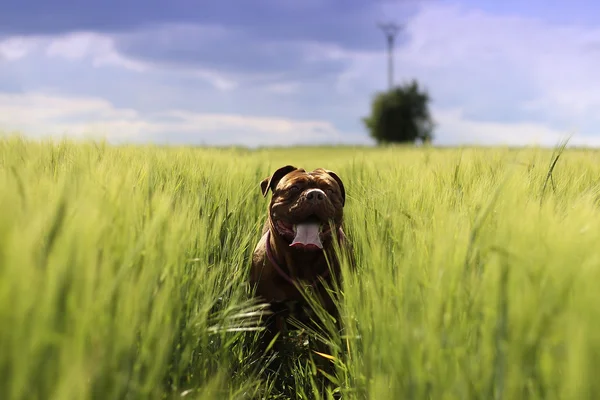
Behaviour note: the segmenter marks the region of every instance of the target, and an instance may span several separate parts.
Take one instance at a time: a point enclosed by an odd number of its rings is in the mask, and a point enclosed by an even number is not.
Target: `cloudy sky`
[[[21,132],[31,137],[70,135],[74,137],[105,137],[114,142],[226,145],[275,145],[333,143],[371,144],[360,119],[367,114],[372,94],[387,87],[385,40],[376,23],[393,20],[404,25],[395,52],[397,82],[417,78],[432,94],[432,113],[437,125],[436,144],[556,144],[563,136],[572,135],[574,144],[600,145],[600,72],[600,37],[600,4],[592,0],[454,0],[223,0],[217,1],[165,0],[1,0],[0,5],[0,130],[6,133]]]

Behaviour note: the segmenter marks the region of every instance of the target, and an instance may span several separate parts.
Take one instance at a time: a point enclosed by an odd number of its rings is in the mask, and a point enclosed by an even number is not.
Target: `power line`
[[[398,33],[402,28],[402,26],[389,22],[391,23],[379,23],[378,26],[384,33],[386,37],[388,48],[388,84],[390,91],[393,86],[393,53],[395,38]]]

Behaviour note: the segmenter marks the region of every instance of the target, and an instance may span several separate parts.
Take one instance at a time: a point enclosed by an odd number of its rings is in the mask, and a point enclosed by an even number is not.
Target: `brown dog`
[[[256,247],[253,255],[250,282],[256,290],[256,295],[271,304],[271,310],[276,314],[267,320],[265,334],[262,341],[263,346],[268,345],[277,333],[285,329],[285,318],[291,311],[292,305],[298,305],[302,308],[307,308],[303,296],[295,285],[309,286],[318,297],[325,310],[337,320],[337,309],[331,295],[321,283],[322,278],[329,288],[333,288],[334,278],[339,285],[340,265],[333,248],[333,235],[337,235],[338,242],[343,249],[349,246],[342,228],[343,212],[346,198],[344,184],[336,173],[321,168],[310,172],[289,165],[280,168],[261,182],[261,189],[264,197],[272,190],[272,198],[268,208],[268,217],[263,229],[263,235]]]

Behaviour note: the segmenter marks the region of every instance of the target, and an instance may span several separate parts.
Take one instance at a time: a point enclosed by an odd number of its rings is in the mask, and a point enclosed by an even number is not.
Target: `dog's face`
[[[272,227],[276,233],[293,247],[305,250],[318,250],[323,248],[323,244],[331,239],[332,234],[330,222],[337,228],[341,226],[345,201],[345,189],[342,181],[333,171],[329,171],[320,168],[310,172],[290,166],[286,166],[279,169],[270,177],[261,182],[261,187],[264,197],[270,189],[273,193],[269,208],[269,216]]]

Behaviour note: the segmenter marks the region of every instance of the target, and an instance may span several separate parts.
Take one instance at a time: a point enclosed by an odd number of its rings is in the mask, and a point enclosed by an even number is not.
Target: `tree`
[[[433,138],[433,130],[435,125],[431,118],[428,107],[430,99],[428,94],[425,90],[421,90],[415,79],[408,83],[385,92],[376,93],[371,106],[371,115],[362,119],[370,134],[379,144],[392,143],[406,143],[420,140],[425,143],[430,142]]]

